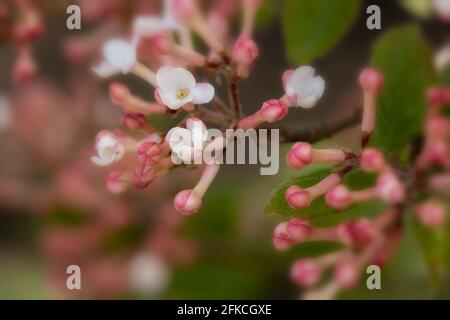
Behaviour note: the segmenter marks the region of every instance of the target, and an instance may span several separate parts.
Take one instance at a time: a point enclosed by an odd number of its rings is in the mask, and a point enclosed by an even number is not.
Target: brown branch
[[[336,123],[335,124],[325,125],[314,128],[302,130],[293,130],[280,128],[280,140],[285,143],[301,141],[313,143],[321,140],[325,138],[329,137],[338,132],[342,130],[357,124],[361,121],[361,110],[359,107],[351,116]]]
[[[228,84],[229,98],[235,117],[241,119],[243,116],[242,109],[240,104],[239,97],[237,82],[237,78],[235,76],[231,75],[228,79]]]

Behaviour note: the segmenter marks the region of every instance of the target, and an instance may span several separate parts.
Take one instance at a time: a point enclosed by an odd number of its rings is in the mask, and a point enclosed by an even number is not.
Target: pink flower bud
[[[168,33],[160,32],[155,34],[150,38],[152,49],[157,53],[162,55],[166,55],[170,53],[171,48],[172,44],[172,41]]]
[[[370,220],[366,218],[361,218],[354,221],[345,222],[337,227],[337,232],[339,237],[344,244],[348,246],[354,246],[359,247],[364,246],[368,244],[375,238],[376,234],[376,228],[374,223]]]
[[[233,60],[240,64],[249,65],[253,64],[254,61],[259,54],[259,50],[257,46],[254,41],[250,38],[246,36],[242,36],[235,42],[232,54]]]
[[[430,106],[441,106],[446,104],[450,102],[450,88],[446,87],[432,87],[434,88],[430,88],[427,92],[427,101]]]
[[[291,239],[292,239],[298,242],[302,241],[308,238],[311,234],[313,230],[312,227],[309,222],[303,219],[299,218],[293,218],[288,221],[287,229],[287,233]]]
[[[383,154],[378,150],[373,148],[368,148],[363,151],[361,155],[360,165],[362,169],[368,172],[380,172],[384,170],[385,166],[385,162]]]
[[[401,203],[406,198],[405,189],[403,185],[393,173],[386,173],[379,176],[377,180],[376,189],[378,196],[384,201],[390,204],[396,204]]]
[[[430,156],[433,162],[437,164],[444,165],[448,161],[449,157],[449,149],[447,144],[445,140],[440,139],[430,143],[427,151],[430,153]]]
[[[145,116],[141,114],[137,113],[131,113],[131,112],[122,116],[121,120],[121,124],[125,127],[132,130],[136,130],[145,129],[149,127],[149,124]]]
[[[169,9],[172,15],[173,16],[178,20],[183,22],[187,22],[191,20],[195,15],[197,11],[196,1],[194,0],[171,0],[173,1],[169,1],[170,5]]]
[[[301,188],[295,185],[289,186],[285,193],[285,198],[289,205],[291,207],[295,209],[303,209],[308,208],[311,202],[313,200],[309,191],[305,189],[301,189]]]
[[[289,166],[295,169],[300,169],[311,162],[313,157],[313,149],[311,144],[303,142],[298,142],[293,145],[288,153],[287,158],[287,162]]]
[[[322,271],[320,267],[314,260],[310,259],[305,259],[303,260],[299,260],[294,263],[291,269],[291,277],[294,282],[300,285],[308,287],[312,286],[318,283],[322,275]]]
[[[35,12],[29,12],[21,22],[14,28],[13,33],[13,37],[15,42],[20,45],[33,41],[37,40],[44,32],[44,28],[40,18]]]
[[[337,228],[337,233],[340,240],[347,246],[354,246],[355,242],[353,228],[353,223],[354,222],[351,221],[340,224]]]
[[[348,208],[349,206],[352,202],[352,193],[347,187],[343,185],[339,185],[333,189],[328,192],[325,197],[327,204],[331,207],[338,210],[342,210]]]
[[[290,206],[295,209],[303,209],[309,206],[311,202],[316,198],[326,193],[338,185],[341,181],[341,177],[337,173],[333,173],[318,183],[306,189],[303,189],[295,185],[288,187],[285,193],[285,198]]]
[[[287,155],[287,162],[289,166],[295,169],[300,169],[304,166],[309,164],[313,162],[330,163],[339,162],[343,162],[347,158],[347,154],[343,150],[337,149],[314,149],[309,143],[303,142],[296,142],[291,148]]]
[[[140,166],[134,171],[133,176],[133,180],[135,187],[141,189],[145,188],[150,184],[152,183],[156,176],[155,170],[151,168],[142,168],[142,166]]]
[[[282,101],[274,99],[264,102],[260,110],[260,113],[266,122],[272,123],[281,119],[288,114],[288,109]]]
[[[450,123],[446,117],[439,115],[435,115],[430,117],[426,120],[426,124],[425,131],[428,139],[429,138],[440,138],[444,136],[449,132],[450,128]]]
[[[440,226],[444,223],[446,216],[446,211],[444,206],[438,201],[431,200],[416,206],[416,213],[421,222],[425,225],[431,228],[435,228]]]
[[[353,287],[357,284],[358,280],[359,277],[357,268],[349,261],[342,261],[336,265],[334,273],[334,278],[337,284],[342,287],[345,288],[349,288]]]
[[[130,177],[130,175],[126,173],[118,171],[109,174],[106,178],[106,184],[108,191],[114,194],[119,194],[125,192],[129,187],[131,182]]]
[[[183,214],[187,215],[191,215],[195,213],[199,210],[202,205],[202,199],[192,190],[183,190],[177,194],[174,200],[174,206],[176,210]]]
[[[137,150],[140,162],[149,165],[153,165],[159,162],[160,160],[161,154],[161,150],[159,146],[160,145],[153,141],[148,141],[141,143]]]
[[[126,85],[119,83],[115,82],[110,85],[109,90],[110,97],[114,104],[120,105],[124,104],[128,100],[131,95],[129,90]]]
[[[308,238],[312,234],[313,230],[310,224],[306,220],[299,218],[293,218],[286,222],[279,223],[274,231],[273,238],[273,243],[275,247],[279,250],[286,250],[296,243],[302,242]]]
[[[291,237],[288,231],[288,222],[283,222],[279,224],[278,224],[274,231],[272,241],[274,246],[277,250],[284,251],[288,249],[295,244],[295,242]]]
[[[31,79],[35,74],[37,69],[36,65],[33,59],[30,54],[26,53],[22,53],[24,54],[20,54],[18,59],[14,67],[12,77],[14,82],[19,83],[25,83]]]
[[[366,218],[360,218],[353,222],[353,231],[357,245],[366,245],[372,241],[375,238],[376,234],[376,228],[373,222],[370,220]]]
[[[360,73],[359,80],[361,86],[365,91],[370,92],[377,95],[382,90],[384,83],[384,78],[381,72],[375,69],[371,68],[366,68]]]

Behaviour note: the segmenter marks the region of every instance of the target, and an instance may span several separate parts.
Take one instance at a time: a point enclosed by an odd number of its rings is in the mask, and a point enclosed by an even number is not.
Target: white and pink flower
[[[171,129],[167,134],[165,139],[172,151],[172,161],[177,164],[186,163],[184,164],[201,163],[204,149],[208,136],[208,132],[205,124],[200,120],[196,118],[189,118],[186,122],[186,128],[176,127]]]
[[[158,94],[162,102],[172,110],[176,110],[188,104],[204,104],[208,103],[213,99],[215,91],[213,86],[208,83],[197,83],[193,75],[187,70],[179,67],[163,66],[158,71],[156,75],[156,80],[158,88]]]
[[[283,79],[284,89],[289,101],[293,105],[308,109],[314,107],[323,95],[325,88],[325,82],[323,78],[315,75],[315,69],[309,66],[303,66],[293,70],[288,70],[283,75]]]
[[[125,154],[125,147],[123,143],[111,132],[107,131],[102,131],[97,135],[95,148],[97,152],[97,156],[92,157],[91,159],[93,163],[99,166],[107,166],[121,160]]]
[[[103,56],[104,60],[99,66],[94,68],[94,72],[99,76],[103,78],[109,77],[120,73],[125,74],[130,72],[136,64],[137,60],[136,48],[133,45],[126,41],[121,39],[113,39],[106,42],[103,47]]]

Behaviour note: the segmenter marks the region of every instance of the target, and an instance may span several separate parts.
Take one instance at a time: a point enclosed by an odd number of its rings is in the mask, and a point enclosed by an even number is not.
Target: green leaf
[[[265,211],[268,214],[276,213],[286,217],[290,217],[297,216],[306,218],[310,220],[312,224],[318,227],[327,227],[339,224],[343,221],[363,216],[373,217],[386,209],[386,205],[382,202],[376,200],[363,203],[357,204],[344,211],[334,210],[327,205],[323,196],[313,200],[311,204],[308,208],[301,210],[292,209],[287,203],[284,196],[286,189],[293,184],[305,188],[310,187],[318,183],[329,175],[336,167],[328,167],[314,170],[311,172],[301,172],[299,176],[293,178],[275,188],[271,195]],[[351,190],[357,190],[370,187],[374,185],[375,179],[374,175],[363,172],[359,170],[355,170],[344,177],[343,183]]]
[[[373,66],[381,70],[385,77],[385,86],[378,100],[377,119],[376,129],[371,139],[371,144],[399,158],[404,152],[409,143],[421,132],[426,109],[425,96],[426,90],[436,79],[429,47],[423,38],[420,29],[412,24],[395,28],[382,35],[375,45],[371,60]]]
[[[350,28],[357,17],[360,6],[360,0],[285,0],[282,14],[283,18],[283,32],[287,48],[288,57],[293,63],[300,64],[308,63],[327,54],[343,37]]]

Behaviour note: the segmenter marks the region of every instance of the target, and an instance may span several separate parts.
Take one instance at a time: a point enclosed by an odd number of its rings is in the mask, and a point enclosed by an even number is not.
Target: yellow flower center
[[[182,100],[186,98],[189,94],[189,90],[187,89],[178,89],[176,93],[176,97],[180,100]]]

